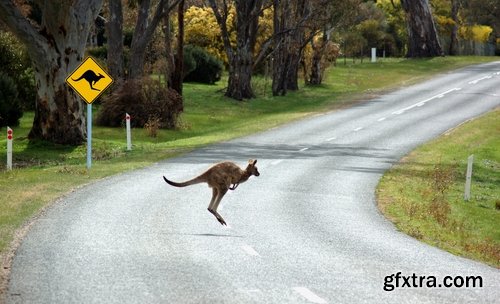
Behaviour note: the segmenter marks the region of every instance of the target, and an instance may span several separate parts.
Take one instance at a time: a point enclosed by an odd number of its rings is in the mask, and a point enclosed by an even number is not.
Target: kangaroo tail
[[[178,187],[184,187],[204,182],[206,181],[200,177],[200,176],[185,182],[179,183],[168,180],[164,175],[163,178],[165,181],[167,183],[173,186]]]
[[[81,77],[77,79],[71,78],[73,81],[78,81],[84,78],[83,75]]]

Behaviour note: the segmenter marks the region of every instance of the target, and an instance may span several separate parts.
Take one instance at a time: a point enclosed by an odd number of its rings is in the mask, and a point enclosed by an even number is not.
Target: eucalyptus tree
[[[2,0],[0,4],[0,19],[17,38],[25,45],[33,64],[37,90],[35,114],[33,125],[29,134],[29,139],[41,139],[61,144],[79,145],[86,139],[86,133],[83,102],[77,97],[76,93],[65,84],[65,80],[84,58],[84,52],[90,30],[101,8],[102,0],[46,1],[34,0],[26,12],[26,5],[23,9],[11,0]],[[36,9],[38,18],[31,18],[29,12]]]
[[[438,35],[429,4],[429,0],[401,0],[401,4],[404,11],[405,11],[408,31],[408,50],[407,57],[429,57],[442,56],[443,52],[439,40]]]

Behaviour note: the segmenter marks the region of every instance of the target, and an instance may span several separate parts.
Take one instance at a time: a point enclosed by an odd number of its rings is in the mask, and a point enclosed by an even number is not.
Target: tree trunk
[[[451,55],[458,55],[458,36],[459,20],[458,16],[459,6],[459,0],[451,0],[451,17],[454,23],[452,27],[449,51],[450,56]]]
[[[299,89],[298,84],[299,71],[300,67],[300,63],[302,59],[302,48],[298,48],[292,47],[293,51],[288,54],[289,58],[288,62],[289,60],[288,72],[286,75],[287,89],[292,91],[296,91]],[[296,42],[298,41],[293,41]]]
[[[420,57],[427,57],[442,56],[443,54],[441,46],[439,42],[438,36],[430,9],[428,0],[401,0],[401,4],[406,14],[409,43],[409,47],[407,57],[413,58]]]
[[[69,68],[57,63],[59,58],[54,58],[48,62],[39,62],[35,63],[35,70],[44,72],[36,72],[35,77],[37,88],[36,110],[32,128],[29,134],[29,139],[40,139],[47,140],[54,143],[76,145],[80,144],[86,139],[86,133],[84,111],[84,102],[77,98],[76,93],[65,84],[66,78],[83,58],[80,56],[71,60],[75,62],[74,68]]]
[[[229,71],[228,87],[225,96],[238,100],[246,99],[255,97],[251,84],[251,80],[253,69],[253,53],[257,36],[258,22],[258,18],[262,8],[263,0],[256,0],[252,1],[242,0],[234,0],[236,8],[236,23],[237,37],[236,50],[231,46],[228,29],[226,23],[229,9],[225,0],[222,4],[222,9],[220,9],[218,1],[214,0],[209,0],[209,4],[214,12],[217,21],[221,30],[222,38],[230,66]]]
[[[0,1],[0,18],[9,28],[26,46],[35,70],[35,77],[37,88],[36,111],[32,128],[29,134],[29,139],[41,139],[60,144],[78,145],[82,143],[86,136],[84,113],[84,104],[65,83],[65,79],[78,65],[83,59],[84,51],[89,31],[101,7],[102,0],[82,0],[78,1],[48,1],[41,7],[42,21],[39,26],[40,30],[32,25],[30,20],[26,19],[12,1]]]
[[[321,66],[321,63],[326,43],[325,39],[322,39],[320,43],[317,44],[313,42],[311,42],[313,53],[311,64],[311,72],[309,82],[309,84],[316,85],[318,85],[322,83],[323,70]]]
[[[274,21],[275,49],[273,67],[273,95],[285,95],[288,90],[298,90],[298,77],[302,56],[302,52],[306,42],[303,24],[308,17],[309,4],[307,0],[302,0],[294,2],[276,0],[273,2],[274,8]]]
[[[175,57],[175,61],[173,74],[172,81],[172,88],[176,91],[182,96],[182,91],[183,69],[183,65],[184,33],[184,19],[185,1],[183,0],[178,4],[178,24],[177,47],[177,52]]]
[[[151,0],[142,0],[138,2],[140,3],[137,20],[135,28],[132,39],[130,50],[129,73],[129,79],[136,79],[142,77],[144,68],[145,53],[146,51],[147,45],[150,40],[146,35],[148,25],[148,21],[150,5]]]
[[[235,53],[230,64],[229,71],[228,87],[225,96],[238,100],[253,98],[255,97],[251,84],[252,68],[252,53],[244,50],[238,49]]]
[[[232,53],[234,58],[231,58],[231,66],[229,71],[228,88],[226,92],[226,96],[238,100],[253,98],[255,97],[251,83],[253,68],[253,53],[257,37],[258,21],[262,6],[262,0],[249,1],[241,0],[236,0],[236,5],[237,19],[236,23],[237,35],[237,41],[236,50]]]
[[[168,88],[172,88],[174,70],[175,68],[175,60],[174,55],[172,49],[172,30],[170,20],[170,14],[164,14],[163,21],[164,43],[166,58],[166,62],[165,77]]]
[[[151,40],[154,33],[159,23],[163,18],[164,14],[168,14],[179,2],[181,0],[174,0],[169,6],[169,0],[160,0],[154,11],[153,17],[149,20],[149,14],[151,2],[150,0],[141,0],[140,3],[138,17],[131,44],[129,71],[129,78],[136,79],[143,76],[146,51],[148,44]]]
[[[287,92],[287,77],[289,64],[288,47],[290,38],[288,34],[284,34],[285,30],[288,26],[288,22],[290,18],[290,6],[287,0],[273,0],[273,17],[274,39],[274,48],[272,66],[273,71],[272,78],[272,90],[273,96],[284,96]]]
[[[124,78],[123,55],[123,16],[121,0],[109,0],[109,5],[110,17],[107,25],[108,43],[108,54],[107,58],[108,66],[108,70],[110,74],[114,79],[118,81]]]

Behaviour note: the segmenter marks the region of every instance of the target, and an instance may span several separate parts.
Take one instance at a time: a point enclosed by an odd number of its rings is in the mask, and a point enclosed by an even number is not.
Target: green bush
[[[19,125],[19,120],[22,115],[22,111],[19,102],[18,98],[17,87],[12,78],[7,75],[6,73],[0,72],[0,127],[9,126],[15,126]]]
[[[176,127],[178,117],[183,110],[183,101],[181,96],[173,90],[165,87],[165,85],[147,76],[139,80],[129,80],[123,83],[123,85],[104,99],[98,115],[96,123],[103,126],[118,127],[124,123],[125,113],[131,114],[131,127],[143,127],[154,119],[158,119],[159,122],[158,127],[172,129]]]
[[[97,47],[90,47],[86,49],[87,54],[94,58],[103,60],[104,62],[107,58],[107,46],[99,46]]]
[[[214,84],[215,82],[220,80],[223,66],[221,61],[200,47],[191,45],[187,45],[184,49],[184,62],[186,66],[184,70],[185,75],[184,80],[186,82],[197,82],[210,84]],[[186,69],[190,67],[188,63],[189,61],[193,61],[196,63],[196,67],[190,71]]]
[[[36,94],[36,89],[34,73],[29,56],[25,48],[11,33],[2,31],[0,29],[0,66],[2,67],[2,71],[6,74],[13,80],[17,87],[18,97],[21,107],[25,110],[33,110],[35,106]]]

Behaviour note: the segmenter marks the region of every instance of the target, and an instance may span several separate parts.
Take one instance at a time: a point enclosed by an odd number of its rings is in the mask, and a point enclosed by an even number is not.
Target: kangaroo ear
[[[249,159],[248,163],[249,165],[253,165],[254,164],[254,160],[253,159]]]
[[[255,166],[257,162],[257,160],[253,160],[253,163],[251,163]]]

